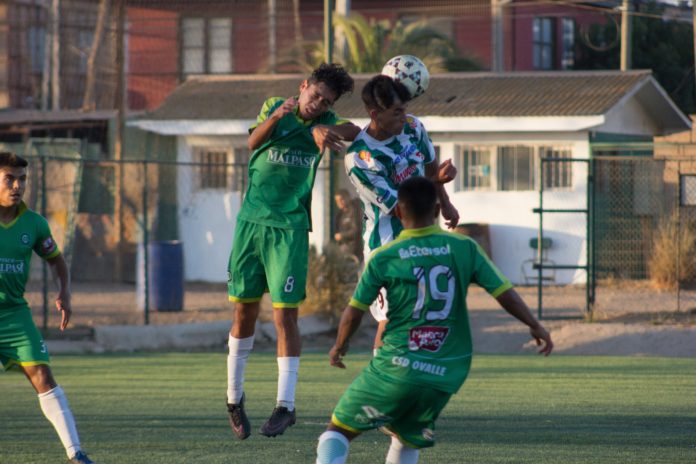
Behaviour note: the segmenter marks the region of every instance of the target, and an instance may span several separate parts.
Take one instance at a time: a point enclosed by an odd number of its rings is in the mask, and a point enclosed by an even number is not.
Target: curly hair
[[[353,91],[354,86],[354,82],[348,73],[341,65],[334,63],[322,63],[319,67],[314,70],[308,79],[308,83],[311,84],[321,82],[328,86],[337,95],[336,100],[346,93]]]
[[[5,167],[9,167],[13,168],[18,167],[27,167],[29,162],[25,159],[13,153],[9,152],[0,152],[0,168]]]
[[[393,106],[397,100],[404,103],[411,99],[408,89],[401,83],[394,80],[390,77],[383,75],[377,75],[370,79],[363,88],[361,96],[366,107],[371,110],[385,110]]]

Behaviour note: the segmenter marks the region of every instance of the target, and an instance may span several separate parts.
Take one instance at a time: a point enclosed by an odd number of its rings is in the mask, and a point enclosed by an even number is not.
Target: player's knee
[[[39,393],[43,393],[56,387],[57,384],[48,365],[43,364],[41,365],[33,366],[25,368],[25,372],[35,390]]]

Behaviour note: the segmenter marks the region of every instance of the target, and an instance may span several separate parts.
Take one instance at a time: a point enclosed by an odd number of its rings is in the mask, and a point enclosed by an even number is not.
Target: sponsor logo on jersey
[[[372,156],[370,152],[366,150],[361,150],[358,154],[359,159],[360,159],[366,162],[366,163],[370,163],[372,160]]]
[[[314,164],[315,156],[304,152],[294,151],[283,152],[276,150],[269,150],[267,157],[268,162],[281,165],[299,167],[309,169]]]
[[[44,254],[49,254],[54,251],[56,247],[55,243],[52,238],[53,237],[47,237],[42,243],[41,247]]]
[[[20,240],[22,244],[27,245],[30,243],[30,237],[28,233],[22,233],[20,237]]]
[[[440,256],[449,255],[451,252],[450,245],[448,244],[441,247],[421,247],[414,245],[404,248],[399,249],[399,255],[401,259],[407,259],[416,257],[431,256]]]
[[[0,258],[0,274],[23,274],[25,269],[25,262],[21,260],[17,260],[9,258]]]
[[[408,125],[410,128],[415,130],[417,128],[418,124],[414,117],[410,116],[407,116],[406,121]]]
[[[416,360],[412,362],[409,358],[401,356],[393,356],[391,362],[394,365],[402,368],[406,368],[439,376],[444,376],[447,371],[447,367],[423,361]]]
[[[437,326],[427,326],[425,327],[418,327],[412,328],[409,332],[409,348],[411,351],[424,350],[432,352],[438,352],[446,340],[450,328]]]
[[[393,176],[393,180],[397,185],[410,177],[418,170],[418,166],[415,164],[407,166],[403,171],[397,173]]]

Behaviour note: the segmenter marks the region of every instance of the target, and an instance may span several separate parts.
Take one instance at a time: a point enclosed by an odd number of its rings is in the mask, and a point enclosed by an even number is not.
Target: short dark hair
[[[5,167],[13,167],[11,168],[20,167],[27,167],[29,162],[25,159],[19,156],[14,153],[8,152],[0,152],[0,168]]]
[[[370,79],[363,88],[361,96],[364,104],[370,110],[385,110],[393,106],[398,98],[403,104],[411,99],[409,91],[403,84],[392,79],[391,77],[383,75],[377,75]]]
[[[341,65],[334,63],[322,63],[319,67],[315,69],[307,80],[309,84],[321,82],[327,85],[336,95],[336,101],[344,94],[353,91],[354,86],[354,82],[348,73]]]
[[[398,201],[400,209],[408,215],[416,219],[422,219],[433,215],[437,202],[437,192],[435,184],[426,177],[416,176],[408,179],[401,184],[398,189]]]

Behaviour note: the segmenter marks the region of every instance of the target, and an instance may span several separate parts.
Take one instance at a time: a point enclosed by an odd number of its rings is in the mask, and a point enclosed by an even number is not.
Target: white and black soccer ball
[[[412,98],[414,98],[424,93],[428,88],[430,76],[427,68],[423,62],[417,57],[412,55],[399,55],[390,59],[383,67],[381,74],[386,75],[406,86],[410,93]]]

